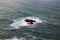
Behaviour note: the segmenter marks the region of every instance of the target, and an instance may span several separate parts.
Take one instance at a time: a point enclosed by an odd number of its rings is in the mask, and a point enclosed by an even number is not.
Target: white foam
[[[19,39],[15,37],[10,40],[19,40]]]
[[[11,26],[17,29],[18,28],[22,27],[23,26],[32,26],[36,24],[37,23],[42,23],[44,22],[37,17],[24,17],[26,18],[21,18],[17,20],[13,20],[15,21],[9,26]],[[32,24],[33,25],[26,23],[28,22],[23,21],[26,19],[31,19],[36,21],[36,22]]]
[[[20,38],[14,37],[13,38],[7,39],[4,40],[25,40],[25,38],[21,37]]]

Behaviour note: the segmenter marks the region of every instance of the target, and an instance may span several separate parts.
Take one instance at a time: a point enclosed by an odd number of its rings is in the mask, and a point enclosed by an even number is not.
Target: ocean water
[[[11,38],[15,36],[20,37],[34,37],[32,38],[36,37],[37,39],[38,40],[40,37],[42,40],[45,39],[51,39],[60,38],[60,0],[0,0],[0,38],[2,39]],[[31,24],[31,26],[27,26],[28,24],[23,21],[20,20],[23,20],[27,18],[30,18],[36,20],[37,20],[37,24],[33,25],[34,26],[33,28]],[[20,23],[22,26],[23,27],[20,27]],[[19,29],[14,29],[14,27],[17,28]],[[18,26],[15,25],[18,24]],[[11,25],[13,26],[10,26]]]

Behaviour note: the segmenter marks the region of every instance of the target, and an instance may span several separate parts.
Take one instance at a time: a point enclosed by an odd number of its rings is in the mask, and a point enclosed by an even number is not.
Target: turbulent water
[[[0,0],[0,38],[2,39],[6,38],[4,39],[9,38],[11,38],[15,36],[20,37],[29,37],[30,36],[34,38],[35,36],[36,38],[49,39],[60,38],[60,0]],[[38,21],[42,22],[41,21],[43,22],[41,23],[34,24],[36,25],[32,28],[29,28],[33,26],[29,26],[29,27],[25,25],[26,23],[20,20],[23,20],[27,17],[29,17],[33,19],[37,20],[36,17],[37,19],[38,17]],[[23,25],[22,27],[18,27],[18,29],[14,29],[13,27],[17,27],[16,24],[16,23],[20,24],[19,23]],[[20,26],[19,24],[18,26]],[[11,25],[13,26],[10,26]]]

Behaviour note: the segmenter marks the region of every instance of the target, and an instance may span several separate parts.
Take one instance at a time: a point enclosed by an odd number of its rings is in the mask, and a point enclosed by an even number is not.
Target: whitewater
[[[22,17],[24,18],[19,18],[15,20],[12,21],[15,21],[11,24],[9,25],[12,27],[17,29],[23,26],[25,26],[34,27],[35,25],[35,24],[39,23],[43,23],[43,20],[39,19],[41,18],[35,17],[24,17],[26,18]],[[32,24],[28,24],[28,23],[24,21],[26,19],[31,19],[36,21],[36,22]]]

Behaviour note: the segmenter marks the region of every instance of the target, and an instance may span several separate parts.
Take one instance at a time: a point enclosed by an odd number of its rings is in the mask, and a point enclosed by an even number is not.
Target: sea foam
[[[37,17],[26,17],[24,18],[20,18],[16,20],[12,20],[15,21],[11,24],[9,25],[12,27],[16,28],[17,29],[24,26],[29,26],[33,27],[36,23],[43,23],[43,21]],[[31,19],[36,21],[36,22],[32,24],[28,24],[28,23],[24,21],[26,19]]]

